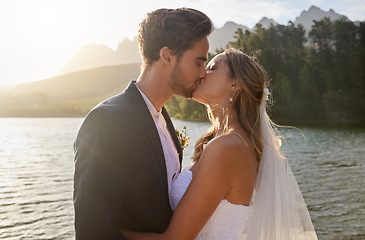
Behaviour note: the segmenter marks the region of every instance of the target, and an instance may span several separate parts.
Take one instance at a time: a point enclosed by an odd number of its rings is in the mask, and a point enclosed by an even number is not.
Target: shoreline
[[[319,120],[288,120],[272,119],[272,121],[280,127],[284,127],[297,126],[295,127],[303,126],[317,128],[327,128],[325,127],[334,128],[342,128],[346,127],[357,128],[365,128],[365,122],[357,121],[341,121]],[[84,115],[79,114],[59,115],[46,114],[42,115],[28,115],[30,116],[22,115],[8,115],[0,116],[0,119],[13,118],[85,118],[88,113]],[[190,122],[208,122],[210,121],[195,119],[197,120],[183,119],[170,117],[173,119],[185,121]]]

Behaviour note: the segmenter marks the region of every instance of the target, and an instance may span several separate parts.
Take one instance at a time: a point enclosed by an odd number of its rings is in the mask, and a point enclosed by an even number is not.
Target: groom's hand
[[[138,232],[133,231],[125,229],[121,229],[122,234],[128,239],[126,240],[164,240],[163,235],[163,234],[152,233]]]

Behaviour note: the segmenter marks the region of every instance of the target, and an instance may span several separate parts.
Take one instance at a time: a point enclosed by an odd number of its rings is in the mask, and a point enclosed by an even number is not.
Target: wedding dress
[[[243,230],[244,229],[252,207],[243,205],[233,204],[228,201],[223,199],[220,203],[215,211],[204,227],[195,239],[200,240],[241,240],[242,236]],[[189,185],[193,177],[192,171],[186,170],[181,173],[173,183],[171,188],[170,199],[171,205],[174,212],[178,204],[183,196]]]

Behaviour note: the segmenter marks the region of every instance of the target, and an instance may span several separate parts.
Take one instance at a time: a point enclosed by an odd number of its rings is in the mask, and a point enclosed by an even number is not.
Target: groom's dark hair
[[[146,18],[141,22],[139,31],[138,40],[140,52],[144,65],[148,65],[160,58],[160,49],[167,46],[178,59],[182,56],[185,51],[191,48],[194,43],[209,35],[213,28],[211,20],[203,13],[197,10],[188,8],[180,8],[176,9],[159,9],[152,12],[148,13]]]

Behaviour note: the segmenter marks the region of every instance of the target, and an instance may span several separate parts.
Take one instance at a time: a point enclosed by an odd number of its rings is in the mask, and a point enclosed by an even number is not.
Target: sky
[[[352,21],[365,21],[365,0],[261,0],[129,0],[0,0],[0,86],[19,84],[25,82],[42,80],[55,76],[66,64],[71,57],[75,55],[82,46],[92,43],[105,45],[114,50],[123,39],[127,37],[132,40],[137,34],[139,24],[148,12],[161,8],[171,8],[186,7],[198,9],[208,15],[216,28],[220,28],[228,21],[233,21],[251,28],[264,17],[272,18],[277,22],[284,25],[298,17],[303,10],[307,10],[313,5],[318,7],[325,11],[333,10],[348,17]]]

